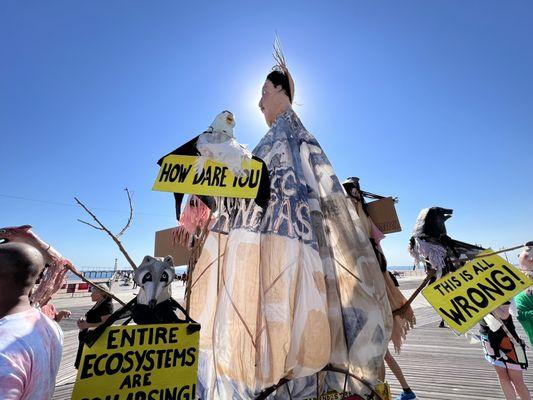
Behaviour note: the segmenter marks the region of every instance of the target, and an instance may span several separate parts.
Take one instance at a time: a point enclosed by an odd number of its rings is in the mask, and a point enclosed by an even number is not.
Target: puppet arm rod
[[[405,303],[400,307],[392,312],[394,316],[398,315],[402,315],[406,309],[407,309],[422,290],[429,282],[432,277],[434,276],[434,271],[433,273],[429,273],[420,285],[413,293],[407,301],[406,303]]]
[[[515,250],[520,249],[526,246],[525,244],[517,246],[516,246],[509,248],[503,249],[496,251],[490,253],[477,255],[463,259],[459,260],[454,260],[453,263],[456,264],[461,264],[465,262],[466,261],[470,261],[475,259],[482,258],[498,254]]]

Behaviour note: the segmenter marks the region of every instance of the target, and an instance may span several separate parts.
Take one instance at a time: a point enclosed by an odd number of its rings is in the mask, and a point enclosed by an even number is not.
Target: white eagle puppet
[[[233,129],[235,125],[235,119],[232,113],[226,110],[220,113],[206,131],[199,136],[196,146],[200,155],[197,160],[196,167],[197,174],[201,172],[207,160],[211,160],[224,163],[233,174],[237,176],[242,176],[244,172],[242,165],[245,160],[251,160],[252,156],[249,150],[244,146],[237,142],[233,134]]]

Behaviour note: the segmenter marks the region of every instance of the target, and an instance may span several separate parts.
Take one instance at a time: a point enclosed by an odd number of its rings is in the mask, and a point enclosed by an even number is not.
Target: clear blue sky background
[[[267,129],[257,106],[262,83],[273,62],[270,52],[275,30],[281,37],[288,62],[296,82],[296,109],[308,129],[318,137],[340,178],[359,176],[364,190],[399,197],[398,210],[404,232],[389,235],[383,243],[391,265],[406,265],[413,262],[405,249],[416,217],[421,208],[438,205],[456,210],[447,227],[452,238],[498,248],[533,240],[533,134],[533,4],[529,1],[286,1],[282,2],[228,1],[4,1],[0,3],[0,226],[32,224],[36,232],[79,266],[111,266],[115,257],[126,264],[109,237],[75,221],[86,216],[72,201],[77,195],[116,231],[127,220],[127,201],[122,189],[127,185],[134,193],[136,217],[123,242],[136,261],[153,252],[155,231],[175,225],[172,195],[151,190],[159,157],[205,129],[217,113],[227,108],[236,114],[238,139],[253,148]]]

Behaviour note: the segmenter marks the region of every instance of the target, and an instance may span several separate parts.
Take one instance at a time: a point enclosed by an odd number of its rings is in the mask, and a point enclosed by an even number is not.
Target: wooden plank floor
[[[400,355],[394,355],[411,387],[416,393],[419,400],[478,400],[482,399],[495,400],[503,399],[494,369],[484,360],[480,343],[471,344],[466,337],[454,335],[450,329],[437,328],[440,318],[420,295],[414,303],[415,314],[417,318],[417,327],[409,333]],[[61,323],[65,333],[65,342],[62,362],[56,382],[56,390],[53,399],[58,400],[70,399],[76,372],[73,366],[77,345],[77,331],[74,321],[87,311],[88,306],[70,307],[73,313],[72,318]],[[401,390],[393,375],[387,370],[387,378],[395,396]],[[408,296],[419,282],[401,282],[402,289]],[[525,379],[529,388],[533,390],[533,372],[525,371]],[[528,348],[528,359],[533,362],[533,352]],[[522,337],[526,337],[521,327],[517,326]]]

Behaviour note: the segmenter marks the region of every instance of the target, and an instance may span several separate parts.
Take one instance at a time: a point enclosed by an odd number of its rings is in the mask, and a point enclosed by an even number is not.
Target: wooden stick
[[[221,258],[220,239],[220,230],[218,233],[218,246],[217,265],[217,296],[219,292],[220,280],[220,262]]]
[[[400,315],[404,312],[407,307],[409,307],[414,300],[417,296],[428,283],[433,276],[433,274],[428,274],[421,284],[420,285],[410,297],[405,304],[404,304],[399,308],[395,310],[393,310],[393,315]]]
[[[136,265],[124,248],[122,244],[118,238],[105,226],[101,222],[79,199],[75,197],[74,199],[97,223],[113,240],[117,245],[122,253],[133,269],[134,270],[138,269]]]
[[[84,276],[84,275],[78,272],[74,267],[70,265],[66,265],[66,269],[67,267],[72,273],[78,277],[83,281],[87,283],[93,287],[105,293],[113,299],[123,306],[127,305],[121,300],[110,292],[104,289]]]
[[[482,258],[502,253],[519,249],[525,247],[525,245],[518,245],[520,246],[516,246],[509,248],[503,249],[486,254],[481,254],[466,258],[461,260],[456,260],[452,262],[455,264],[460,264],[466,261],[470,261],[475,259]]]

